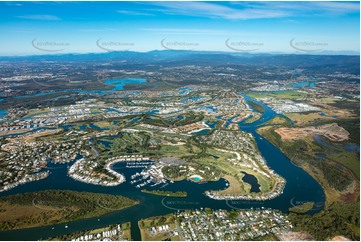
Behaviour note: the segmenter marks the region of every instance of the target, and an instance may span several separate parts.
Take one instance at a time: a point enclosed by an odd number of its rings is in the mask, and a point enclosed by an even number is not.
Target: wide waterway
[[[179,210],[206,207],[216,209],[227,209],[268,208],[272,208],[287,212],[290,207],[310,201],[315,203],[311,213],[319,212],[324,206],[325,198],[322,188],[310,175],[295,165],[276,147],[256,133],[257,128],[278,114],[264,104],[252,99],[251,100],[261,105],[265,108],[262,118],[250,124],[239,123],[240,129],[253,134],[261,154],[265,159],[270,168],[285,178],[287,182],[283,194],[274,199],[266,201],[244,201],[240,200],[226,201],[210,199],[203,194],[207,190],[217,190],[226,188],[226,180],[222,179],[216,182],[211,182],[200,184],[194,183],[186,180],[167,185],[163,190],[180,191],[186,191],[189,196],[185,198],[165,197],[142,193],[135,186],[129,183],[133,174],[142,169],[126,168],[124,163],[114,164],[113,169],[125,175],[127,182],[114,187],[105,187],[82,183],[74,180],[67,176],[67,164],[53,164],[49,165],[52,174],[46,179],[25,184],[6,192],[0,193],[0,196],[50,189],[64,189],[121,195],[141,201],[138,205],[122,210],[113,212],[104,216],[55,225],[0,232],[0,240],[36,240],[94,228],[102,227],[112,224],[130,221],[132,228],[131,232],[133,240],[141,240],[140,233],[136,222],[143,218],[171,213]],[[142,188],[151,189],[160,189],[160,185],[153,187],[147,186]],[[251,99],[245,96],[247,102]]]

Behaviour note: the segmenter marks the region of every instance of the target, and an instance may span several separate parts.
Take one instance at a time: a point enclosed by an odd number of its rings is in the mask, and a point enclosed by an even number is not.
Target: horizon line
[[[360,56],[360,51],[346,50],[335,51],[329,50],[324,50],[316,52],[306,52],[308,51],[300,52],[302,51],[290,52],[275,51],[265,52],[254,52],[250,51],[246,52],[238,51],[213,50],[194,50],[160,49],[154,49],[152,50],[143,51],[131,50],[110,51],[96,52],[78,52],[56,53],[40,53],[28,54],[8,55],[4,55],[0,54],[0,58],[9,57],[9,58],[14,57],[23,57],[46,56],[51,56],[74,55],[78,55],[101,54],[123,53],[127,52],[138,53],[148,53],[157,51],[166,52],[206,52],[211,53],[213,52],[230,54],[253,55],[300,55],[333,55],[356,56]],[[348,51],[350,53],[344,53]]]

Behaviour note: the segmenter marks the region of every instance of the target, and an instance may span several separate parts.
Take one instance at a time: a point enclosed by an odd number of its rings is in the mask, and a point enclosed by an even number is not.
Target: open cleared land
[[[319,139],[315,139],[308,136],[299,140],[283,140],[273,127],[263,127],[257,130],[261,134],[271,142],[280,148],[291,160],[293,162],[305,170],[319,182],[323,188],[324,188],[327,200],[327,205],[329,205],[336,201],[350,202],[357,201],[359,194],[359,169],[360,169],[358,156],[354,156],[343,149],[342,142],[341,144],[329,141],[330,142],[319,141]],[[338,159],[338,157],[342,157],[346,159]]]
[[[297,140],[302,139],[308,136],[319,135],[321,135],[327,138],[332,141],[338,142],[347,140],[349,136],[349,132],[342,127],[338,126],[337,122],[331,124],[327,124],[320,126],[318,126],[314,127],[314,126],[302,128],[280,128],[275,130],[281,137],[282,139],[289,140]]]
[[[141,220],[138,223],[139,229],[140,227],[142,241],[159,241],[167,239],[174,241],[178,241],[180,240],[179,236],[175,236],[170,234],[170,231],[174,230],[176,226],[175,221],[175,217],[172,213],[167,215],[154,217]],[[155,228],[152,231],[151,228]]]

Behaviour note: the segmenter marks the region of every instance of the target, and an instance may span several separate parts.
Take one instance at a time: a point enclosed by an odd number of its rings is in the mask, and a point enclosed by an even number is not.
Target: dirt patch
[[[286,232],[279,234],[278,237],[281,241],[314,241],[315,239],[309,233],[305,232]]]
[[[331,241],[351,241],[351,240],[343,236],[336,236],[332,238]]]
[[[224,178],[225,179],[229,182],[229,187],[226,189],[219,192],[219,194],[242,194],[246,193],[245,189],[243,189],[244,186],[234,177],[229,175],[225,175]]]
[[[349,189],[352,191],[344,194],[342,194],[340,199],[344,202],[348,203],[356,201],[359,196],[360,192],[360,183],[359,181],[355,181],[353,185],[353,188]]]
[[[298,140],[304,138],[308,136],[319,135],[321,135],[329,139],[329,140],[338,142],[347,140],[349,137],[349,132],[342,127],[340,125],[339,127],[337,123],[333,123],[331,124],[327,124],[320,126],[315,127],[315,126],[308,127],[302,128],[285,128],[285,127],[274,130],[285,140]]]

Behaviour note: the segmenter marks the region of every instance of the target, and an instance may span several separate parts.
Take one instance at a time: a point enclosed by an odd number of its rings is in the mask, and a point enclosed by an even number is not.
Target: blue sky
[[[292,53],[305,51],[310,53],[324,50],[337,51],[354,51],[359,52],[360,40],[360,17],[359,2],[150,2],[0,2],[0,55],[14,55],[103,52],[116,50],[147,51],[153,50],[176,49],[254,52],[279,52]]]

